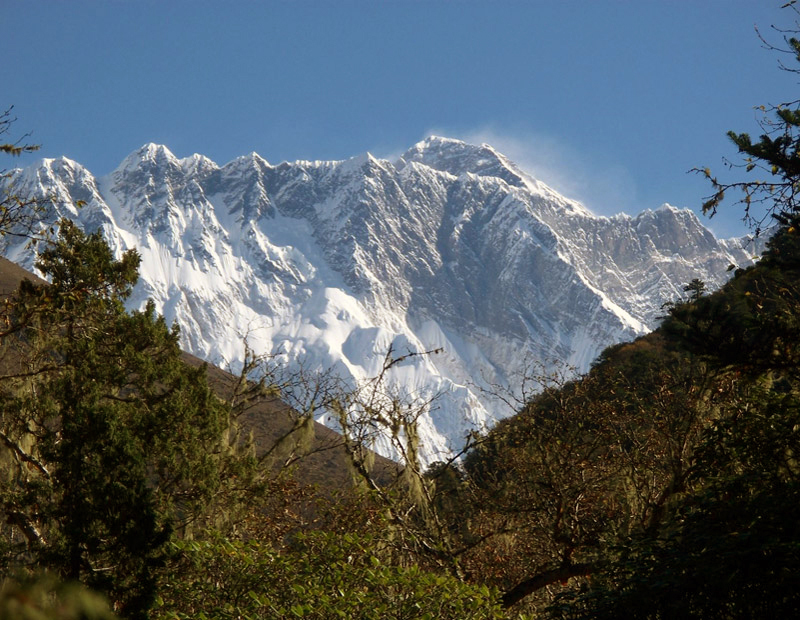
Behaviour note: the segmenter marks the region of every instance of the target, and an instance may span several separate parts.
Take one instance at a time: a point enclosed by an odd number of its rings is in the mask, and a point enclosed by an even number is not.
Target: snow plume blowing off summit
[[[113,173],[100,179],[69,158],[49,159],[10,175],[16,193],[54,199],[48,221],[67,216],[88,231],[100,230],[116,253],[135,247],[142,256],[141,277],[130,303],[138,307],[151,297],[169,322],[178,322],[184,349],[211,362],[236,368],[242,361],[244,336],[255,353],[277,353],[281,363],[329,370],[354,383],[379,374],[390,346],[397,355],[441,349],[441,354],[410,356],[388,372],[387,383],[404,398],[431,403],[417,421],[424,464],[447,458],[471,433],[514,411],[485,391],[493,385],[511,385],[528,363],[561,361],[584,371],[605,346],[642,334],[656,326],[662,303],[680,298],[684,284],[697,277],[714,289],[723,283],[728,265],[749,265],[755,252],[742,240],[717,240],[690,211],[667,206],[633,216],[598,217],[529,176],[492,147],[433,136],[415,145],[395,161],[377,159],[368,154],[343,161],[301,161],[272,165],[253,152],[221,167],[200,154],[178,160],[166,147],[150,144],[129,155]],[[21,243],[5,247],[6,256],[30,269],[34,263],[32,252]],[[389,443],[380,440],[376,448],[391,455]]]

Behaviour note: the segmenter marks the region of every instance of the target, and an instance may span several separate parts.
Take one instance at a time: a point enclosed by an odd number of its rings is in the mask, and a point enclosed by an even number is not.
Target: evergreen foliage
[[[722,181],[707,168],[697,169],[712,184],[713,192],[702,205],[704,213],[713,216],[723,202],[734,192],[743,194],[739,202],[743,207],[743,220],[753,226],[757,236],[772,216],[789,217],[798,212],[797,193],[800,181],[800,100],[795,99],[776,105],[759,107],[761,135],[756,141],[747,133],[728,132],[728,136],[743,157],[740,163],[728,162],[730,168],[742,169],[748,174],[754,171],[762,177],[752,180]],[[783,40],[779,48],[762,38],[765,47],[789,56],[800,63],[800,39],[796,38],[800,31],[796,23],[793,29],[779,30]],[[795,1],[787,2],[782,8],[797,14],[798,10]],[[781,63],[781,69],[796,74],[800,72],[797,66],[788,66]]]
[[[166,561],[166,546],[174,529],[191,521],[217,488],[219,463],[213,448],[219,445],[226,418],[223,408],[207,387],[203,369],[191,370],[180,359],[177,329],[169,329],[150,304],[141,312],[126,313],[123,304],[137,278],[138,256],[130,251],[117,262],[98,233],[87,236],[69,222],[62,222],[58,237],[40,255],[37,267],[52,280],[49,284],[24,281],[9,303],[4,352],[5,360],[19,360],[0,383],[0,436],[5,446],[0,509],[3,513],[4,565],[47,568],[106,593],[126,617],[140,617],[154,601],[158,570]]]

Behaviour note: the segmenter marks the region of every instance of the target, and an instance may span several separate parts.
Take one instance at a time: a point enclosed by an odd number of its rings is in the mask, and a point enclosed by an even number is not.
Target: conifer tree
[[[56,571],[64,578],[80,581],[107,594],[124,617],[144,617],[155,599],[157,578],[172,531],[196,518],[219,486],[219,445],[228,420],[222,403],[212,395],[205,381],[205,368],[191,369],[180,360],[177,328],[169,329],[150,303],[143,311],[126,312],[123,304],[136,281],[139,258],[133,250],[116,260],[99,234],[86,235],[71,223],[63,220],[58,235],[40,255],[37,266],[50,283],[25,281],[8,303],[2,341],[6,374],[0,382],[0,468],[0,503],[3,562],[6,569],[23,565]]]

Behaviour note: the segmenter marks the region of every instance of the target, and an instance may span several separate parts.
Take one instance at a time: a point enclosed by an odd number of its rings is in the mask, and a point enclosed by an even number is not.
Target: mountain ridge
[[[258,353],[274,353],[284,362],[331,368],[350,381],[362,380],[377,373],[390,345],[400,354],[444,348],[444,354],[417,357],[393,371],[391,382],[404,398],[425,400],[442,393],[437,405],[420,421],[424,462],[446,458],[473,428],[488,425],[508,412],[480,389],[508,383],[531,362],[565,361],[583,371],[603,348],[653,329],[663,303],[678,298],[687,282],[698,277],[714,289],[724,282],[728,264],[746,265],[750,259],[742,240],[717,241],[692,212],[668,206],[631,216],[600,217],[534,179],[489,145],[479,145],[434,136],[411,147],[394,162],[366,154],[342,161],[300,161],[273,165],[253,152],[220,166],[200,154],[178,159],[163,145],[147,144],[127,157],[112,173],[100,179],[65,157],[11,172],[17,193],[52,198],[48,219],[68,216],[88,230],[101,230],[116,253],[135,246],[142,255],[141,279],[132,299],[136,305],[152,297],[161,313],[181,326],[184,348],[210,362],[237,365],[244,336]],[[6,246],[6,255],[27,267],[33,266],[31,254],[20,244]]]

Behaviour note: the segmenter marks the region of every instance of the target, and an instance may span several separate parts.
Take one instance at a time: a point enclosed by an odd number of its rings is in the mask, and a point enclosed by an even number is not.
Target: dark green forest
[[[730,183],[701,168],[712,187],[704,209],[737,208],[770,241],[755,266],[733,270],[729,284],[711,294],[695,279],[667,309],[660,328],[647,336],[606,349],[584,376],[553,372],[526,378],[541,387],[514,416],[470,440],[460,458],[422,470],[416,456],[415,409],[386,391],[382,374],[361,387],[349,388],[326,376],[294,376],[289,383],[252,355],[225,394],[210,386],[207,367],[186,365],[178,348],[179,333],[150,307],[130,313],[123,305],[137,279],[138,255],[130,251],[117,260],[99,235],[87,235],[65,220],[37,240],[38,268],[49,280],[26,279],[4,301],[0,330],[0,562],[5,577],[0,592],[0,618],[389,618],[393,619],[586,618],[730,618],[795,617],[800,607],[800,309],[800,102],[762,108],[762,135],[729,134],[742,158],[729,169]],[[335,492],[298,474],[297,464],[314,449],[312,417],[323,409],[338,417],[344,434],[332,449],[340,451],[352,485]],[[276,442],[264,446],[248,429],[248,413],[258,401],[278,398],[292,405],[289,427]],[[0,197],[0,225],[5,235],[36,214],[37,205],[11,193]],[[387,433],[405,459],[403,465],[379,464],[368,443],[376,431]],[[786,35],[787,51],[800,62],[800,41]],[[403,359],[388,352],[384,372]],[[6,144],[2,151],[13,155],[19,144]],[[8,114],[0,131],[9,132]]]

